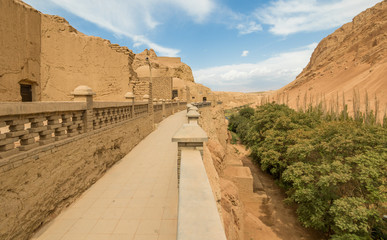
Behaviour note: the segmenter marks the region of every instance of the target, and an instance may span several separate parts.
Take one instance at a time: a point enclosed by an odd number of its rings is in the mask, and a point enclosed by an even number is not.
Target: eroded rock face
[[[134,58],[134,53],[126,47],[121,47],[116,44],[112,44],[108,41],[98,37],[88,36],[75,30],[64,18],[42,14],[42,32],[41,39],[42,43],[41,56],[41,80],[42,100],[46,101],[71,100],[71,91],[79,85],[89,85],[96,93],[95,100],[123,100],[125,93],[129,91],[128,85],[130,80],[137,77],[133,70],[131,65]]]
[[[387,81],[384,79],[387,74],[387,1],[383,1],[371,8],[364,11],[354,18],[353,21],[342,26],[333,33],[322,40],[315,49],[312,55],[309,63],[303,71],[299,74],[295,80],[275,93],[274,95],[281,94],[289,95],[289,104],[295,108],[297,96],[303,99],[306,93],[309,100],[312,96],[316,102],[324,94],[327,101],[337,98],[337,92],[341,99],[344,92],[347,104],[350,104],[353,97],[354,89],[358,89],[361,96],[361,101],[363,106],[365,101],[364,96],[366,90],[370,98],[370,105],[374,105],[373,99],[376,94],[380,102],[380,106],[384,107],[387,102]]]
[[[253,106],[258,104],[263,96],[270,94],[270,92],[261,92],[251,93],[231,92],[214,92],[214,94],[216,101],[222,102],[224,110],[225,109],[229,109],[240,106],[249,104]]]
[[[40,61],[41,41],[40,37],[41,27],[41,16],[39,12],[21,1],[2,0],[0,3],[0,101],[21,101],[19,82],[30,83],[35,87],[40,84]],[[38,88],[35,97],[40,98],[40,92]]]

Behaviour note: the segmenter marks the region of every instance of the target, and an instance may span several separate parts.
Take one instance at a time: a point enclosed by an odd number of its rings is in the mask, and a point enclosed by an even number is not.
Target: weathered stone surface
[[[18,151],[19,153],[19,149],[15,148],[9,148],[12,149],[4,152],[0,152],[0,158],[5,158],[13,155],[17,153]]]
[[[36,143],[32,143],[27,145],[23,145],[19,147],[20,151],[27,151],[40,145],[39,144],[37,141]],[[15,165],[14,166],[15,168]]]
[[[41,33],[41,16],[39,12],[21,1],[2,0],[0,3],[0,21],[1,25],[0,32],[1,51],[0,58],[0,101],[21,101],[19,81],[23,79],[28,79],[28,83],[35,85],[40,82],[40,63],[41,41],[40,35]],[[39,97],[40,92],[38,87],[36,93]]]
[[[17,137],[23,135],[27,134],[30,132],[27,130],[20,130],[22,131],[10,132],[6,133],[7,138]]]
[[[122,100],[123,96],[128,90],[128,84],[132,78],[136,78],[131,66],[134,55],[130,50],[123,52],[118,51],[112,48],[110,42],[97,37],[87,36],[77,31],[69,25],[66,20],[57,16],[42,15],[42,53],[41,73],[42,75],[42,86],[46,86],[42,89],[42,100],[71,100],[69,93],[73,91],[78,85],[87,85],[96,93],[95,100]]]
[[[16,140],[17,142],[19,138],[15,137],[17,138],[8,138],[0,140],[0,145],[4,145],[16,142]]]

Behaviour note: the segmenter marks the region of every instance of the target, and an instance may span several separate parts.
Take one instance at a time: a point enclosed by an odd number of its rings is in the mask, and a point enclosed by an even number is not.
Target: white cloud
[[[248,34],[255,32],[261,31],[262,30],[262,26],[254,21],[250,21],[246,23],[241,23],[236,26],[236,27],[239,31],[239,33],[243,35]]]
[[[26,2],[39,9],[49,10],[54,7],[52,3],[56,4],[55,8],[62,8],[84,19],[110,31],[115,34],[132,38],[136,47],[143,45],[152,48],[161,55],[172,56],[176,56],[180,50],[162,46],[152,41],[146,37],[146,33],[160,25],[167,18],[177,10],[183,17],[187,15],[195,22],[203,22],[215,8],[214,0],[143,0],[139,1],[113,0],[108,1],[104,0],[26,0]]]
[[[215,8],[216,6],[215,2],[212,0],[153,0],[158,3],[163,2],[167,3],[171,2],[173,6],[175,4],[176,4],[192,17],[193,17],[196,22],[203,22]]]
[[[272,1],[267,7],[256,10],[255,15],[261,22],[261,23],[270,25],[270,32],[277,35],[287,35],[299,32],[317,31],[324,30],[340,26],[345,23],[351,21],[352,18],[367,8],[371,7],[381,0],[328,0],[278,0],[276,1]]]
[[[242,35],[249,34],[263,30],[262,29],[262,25],[258,24],[256,19],[255,16],[247,15],[249,14],[244,14],[237,12],[234,11],[228,7],[223,5],[217,5],[217,11],[215,11],[212,17],[214,22],[225,25],[230,29],[234,29],[238,30],[238,34]]]
[[[244,57],[248,56],[249,52],[248,50],[244,50],[241,55],[243,57]]]
[[[198,70],[194,71],[195,81],[205,85],[216,91],[255,91],[272,90],[277,89],[285,85],[295,79],[295,78],[307,64],[314,49],[317,45],[317,43],[313,43],[300,49],[290,52],[285,52],[272,57],[266,60],[253,64],[246,64],[228,65]]]

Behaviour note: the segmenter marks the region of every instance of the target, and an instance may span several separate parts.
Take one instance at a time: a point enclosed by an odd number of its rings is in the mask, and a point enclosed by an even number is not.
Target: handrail
[[[212,191],[201,156],[199,151],[195,150],[182,150],[181,155],[180,177],[179,192],[178,223],[177,240],[199,239],[202,240],[226,240],[225,234]]]
[[[204,240],[226,240],[224,229],[218,212],[216,204],[202,159],[203,151],[203,143],[208,140],[207,135],[202,128],[198,125],[197,120],[200,115],[192,105],[188,103],[188,124],[184,124],[176,133],[171,140],[178,143],[178,158],[177,165],[179,192],[178,215],[178,219],[177,240],[199,239]],[[200,104],[201,107],[211,105],[209,104]]]

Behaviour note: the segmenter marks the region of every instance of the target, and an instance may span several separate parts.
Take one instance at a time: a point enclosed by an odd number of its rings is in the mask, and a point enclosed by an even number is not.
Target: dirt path
[[[252,162],[252,160],[248,157],[249,153],[246,151],[244,146],[238,144],[232,145],[230,144],[228,148],[233,158],[237,158],[242,161],[243,165],[250,168],[253,178],[253,185],[254,193],[250,199],[243,201],[247,211],[245,218],[246,225],[245,238],[247,240],[267,240],[271,240],[275,239],[284,240],[315,240],[324,239],[322,234],[316,231],[302,227],[297,218],[295,208],[288,205],[283,202],[286,197],[285,192],[276,184],[274,179],[269,174],[264,172]]]

